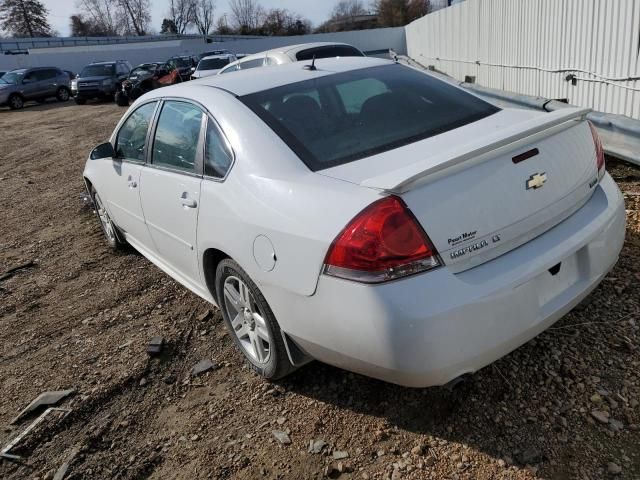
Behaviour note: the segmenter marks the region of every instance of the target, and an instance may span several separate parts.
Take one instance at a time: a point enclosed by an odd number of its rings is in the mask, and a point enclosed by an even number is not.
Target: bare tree
[[[48,12],[44,5],[38,0],[2,0],[0,3],[0,23],[5,31],[10,32],[13,36],[20,37],[52,36],[52,31],[47,19]]]
[[[214,18],[215,4],[214,0],[192,0],[192,10],[193,22],[196,26],[199,32],[203,35],[209,34],[214,24]]]
[[[261,20],[264,14],[264,10],[257,0],[229,0],[229,7],[231,11],[231,16],[235,27],[241,34],[252,33],[256,32],[260,26]]]
[[[376,12],[378,16],[378,24],[383,27],[388,27],[403,26],[425,15],[429,12],[430,0],[376,0],[375,5]]]
[[[75,3],[77,7],[95,27],[104,33],[104,35],[117,35],[122,32],[122,26],[118,24],[118,11],[119,7],[116,0],[79,0]]]
[[[125,31],[126,34],[134,33],[139,36],[145,35],[148,29],[151,18],[150,11],[150,0],[116,0],[119,7],[118,18],[126,26]]]
[[[172,21],[178,34],[184,34],[193,20],[193,10],[195,2],[194,0],[169,0],[169,6],[168,19]]]
[[[368,12],[362,0],[340,0],[334,8],[332,12],[331,19],[335,20],[339,20],[354,17],[361,15],[366,15]]]

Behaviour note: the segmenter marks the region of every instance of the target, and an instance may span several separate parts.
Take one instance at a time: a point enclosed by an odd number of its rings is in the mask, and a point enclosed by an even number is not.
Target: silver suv
[[[26,100],[35,100],[39,102],[43,102],[49,98],[55,98],[61,102],[69,100],[70,96],[70,80],[69,75],[60,69],[53,67],[36,67],[38,68],[19,69],[13,70],[6,73],[0,78],[0,106],[4,106],[8,105],[11,109],[19,109],[23,107]]]

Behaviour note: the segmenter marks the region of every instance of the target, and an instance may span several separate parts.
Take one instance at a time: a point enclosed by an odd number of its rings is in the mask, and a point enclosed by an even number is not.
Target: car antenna
[[[315,65],[316,56],[314,54],[313,56],[311,65],[306,65],[305,64],[304,69],[312,71],[316,71],[317,69],[317,67]]]

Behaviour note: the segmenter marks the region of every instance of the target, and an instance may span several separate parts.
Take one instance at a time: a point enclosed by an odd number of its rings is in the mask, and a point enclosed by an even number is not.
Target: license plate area
[[[541,307],[546,305],[578,282],[580,278],[579,255],[576,253],[563,260],[546,271],[538,277],[539,304]]]

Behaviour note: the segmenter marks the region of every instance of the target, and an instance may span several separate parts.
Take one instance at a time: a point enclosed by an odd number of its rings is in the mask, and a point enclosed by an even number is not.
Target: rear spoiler
[[[530,144],[541,138],[547,137],[572,126],[574,122],[584,120],[587,114],[592,110],[588,108],[566,108],[541,115],[512,127],[452,148],[402,168],[363,180],[359,185],[363,186],[398,193],[409,190],[410,185],[419,180],[423,183],[427,183],[460,170],[485,161],[509,150],[514,150],[520,145]]]

